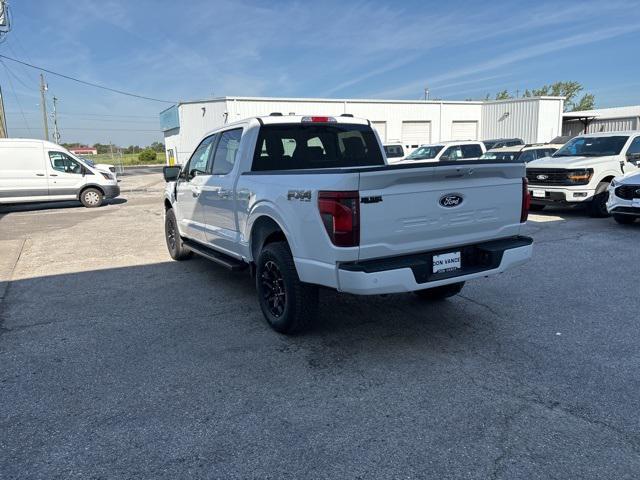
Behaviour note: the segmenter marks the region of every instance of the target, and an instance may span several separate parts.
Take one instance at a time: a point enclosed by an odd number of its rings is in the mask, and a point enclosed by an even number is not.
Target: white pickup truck
[[[615,177],[638,171],[640,163],[640,131],[628,131],[626,132],[611,132],[582,135],[574,138],[557,151],[552,156],[532,161],[527,164],[527,176],[530,184],[531,202],[531,210],[540,211],[548,205],[557,205],[572,206],[585,204],[590,215],[594,217],[603,217],[608,215],[607,209],[608,191],[610,184]]]
[[[345,116],[335,117],[270,115],[229,124],[206,135],[184,166],[163,167],[167,185],[164,199],[166,240],[171,257],[179,261],[194,252],[233,270],[248,268],[255,278],[261,310],[273,329],[290,334],[309,326],[318,307],[318,286],[364,295],[414,291],[424,299],[440,299],[459,293],[465,281],[498,273],[526,262],[532,254],[532,239],[520,234],[527,217],[529,199],[523,164],[497,161],[459,161],[428,164],[386,165],[381,142],[368,121]]]

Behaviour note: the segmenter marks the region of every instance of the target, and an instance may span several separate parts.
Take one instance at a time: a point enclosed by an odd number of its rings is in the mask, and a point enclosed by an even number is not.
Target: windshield
[[[349,124],[295,123],[266,125],[261,127],[254,155],[252,171],[290,170],[324,168],[333,168],[386,165],[373,129],[367,125]]]
[[[596,156],[617,155],[619,154],[629,138],[628,136],[608,136],[606,137],[577,137],[571,140],[556,152],[552,157],[581,156]]]
[[[480,157],[480,159],[484,159],[504,161],[513,161],[517,160],[521,152],[513,151],[508,152],[487,152]]]
[[[434,159],[438,154],[445,146],[440,145],[435,146],[423,146],[416,149],[411,154],[406,157],[407,160],[413,160]]]
[[[80,156],[76,156],[76,157],[91,167],[95,167],[95,163],[91,160],[85,157]]]

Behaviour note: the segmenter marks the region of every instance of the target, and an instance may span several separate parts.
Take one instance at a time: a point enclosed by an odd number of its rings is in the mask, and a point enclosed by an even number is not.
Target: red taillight
[[[522,200],[521,215],[520,222],[523,223],[527,222],[530,205],[531,197],[528,188],[528,182],[527,178],[522,178]]]
[[[334,117],[324,116],[306,116],[302,118],[302,122],[326,123],[333,123],[337,121]]]
[[[359,191],[320,191],[318,195],[318,206],[321,218],[325,228],[333,244],[340,247],[349,247],[358,246],[360,237],[359,206]]]

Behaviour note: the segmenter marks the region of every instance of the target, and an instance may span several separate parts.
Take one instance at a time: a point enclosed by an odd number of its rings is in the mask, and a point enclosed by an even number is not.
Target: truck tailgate
[[[435,250],[510,236],[518,235],[521,227],[522,178],[525,174],[524,164],[475,162],[474,164],[454,164],[401,167],[391,167],[360,172],[359,189],[361,198],[360,239],[360,251],[359,256],[361,260]],[[459,205],[451,205],[460,199]]]

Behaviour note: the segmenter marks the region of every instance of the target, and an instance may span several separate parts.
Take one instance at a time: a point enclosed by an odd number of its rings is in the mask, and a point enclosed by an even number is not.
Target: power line
[[[157,115],[129,115],[121,114],[123,115],[113,114],[105,114],[86,112],[82,113],[80,112],[68,111],[59,113],[59,115],[74,116],[106,117],[109,118],[129,118],[150,119],[148,120],[139,120],[145,122],[158,121]],[[40,113],[35,111],[27,111],[26,114],[29,115],[35,115]],[[7,113],[14,114],[18,112],[9,112]]]
[[[65,125],[64,129],[67,130],[92,131],[119,131],[142,132],[149,132],[160,133],[160,129],[132,129],[124,128],[120,129],[116,128],[98,128],[76,127],[66,127]],[[29,128],[14,127],[13,129],[18,130],[24,130]]]
[[[14,73],[2,59],[0,59],[0,61],[10,75],[20,83],[21,85],[29,90],[33,89],[34,87],[28,85]]]
[[[178,102],[159,99],[135,94],[93,83],[82,80],[46,69],[20,60],[0,54],[0,57],[41,71],[69,80],[89,86],[136,98],[152,101],[163,103],[174,104]]]
[[[18,97],[16,94],[14,86],[10,76],[8,76],[9,84],[11,88],[12,92],[17,104],[21,114],[26,127],[30,135],[33,135],[28,123],[20,102],[19,101]],[[2,62],[2,64],[9,72],[8,68],[4,62]]]

